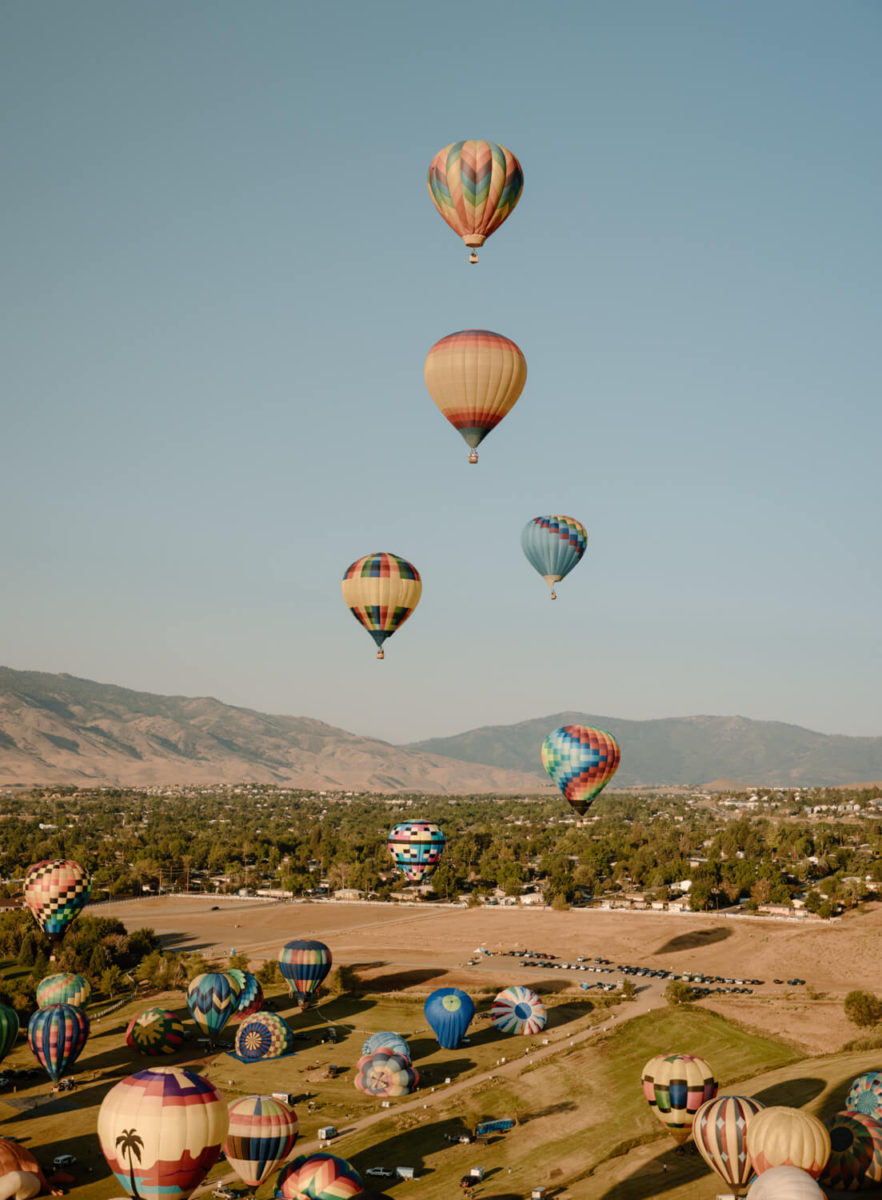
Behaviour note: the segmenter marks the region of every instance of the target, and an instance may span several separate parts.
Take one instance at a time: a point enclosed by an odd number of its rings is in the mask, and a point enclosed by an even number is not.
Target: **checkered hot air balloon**
[[[692,1138],[699,1152],[710,1168],[734,1190],[744,1188],[754,1173],[747,1149],[747,1130],[751,1118],[765,1106],[761,1102],[747,1096],[725,1095],[706,1102],[696,1112],[692,1126]]]
[[[274,1097],[263,1095],[249,1095],[230,1102],[228,1107],[229,1125],[223,1149],[229,1164],[239,1177],[251,1188],[257,1188],[278,1167],[290,1157],[298,1136],[299,1122],[294,1109]]]
[[[400,1034],[390,1031],[380,1031],[366,1038],[361,1050],[362,1056],[368,1055],[379,1049],[384,1048],[410,1059],[410,1049],[407,1042]]]
[[[527,379],[526,361],[520,347],[508,337],[486,330],[468,329],[451,334],[438,341],[430,350],[425,361],[424,374],[426,386],[435,404],[471,448],[469,463],[478,462],[477,446],[503,419],[518,400]]]
[[[15,1044],[20,1026],[19,1018],[15,1010],[8,1005],[0,1003],[0,1062],[4,1059]]]
[[[547,1020],[547,1010],[545,1005],[534,991],[523,986],[513,985],[498,993],[491,1006],[491,1021],[501,1032],[530,1036],[538,1033],[545,1027]]]
[[[185,1034],[183,1024],[174,1012],[158,1007],[152,1007],[134,1016],[129,1022],[126,1031],[126,1044],[144,1056],[156,1056],[174,1053],[184,1042]]]
[[[98,1114],[97,1130],[102,1153],[122,1187],[131,1195],[146,1200],[186,1200],[204,1178],[219,1157],[228,1126],[228,1106],[212,1083],[194,1072],[175,1067],[155,1067],[131,1075],[107,1092]]]
[[[521,541],[523,552],[532,566],[546,581],[551,589],[551,598],[556,599],[555,584],[562,580],[580,561],[587,546],[587,532],[584,526],[573,518],[561,515],[538,516],[527,522],[522,532]]]
[[[314,940],[293,940],[282,947],[279,953],[279,961],[280,969],[288,987],[290,996],[297,998],[302,1007],[307,1006],[327,975],[332,965],[332,957],[330,949],[324,943]]]
[[[377,658],[384,659],[383,644],[412,614],[420,600],[422,587],[420,575],[416,568],[406,560],[391,553],[375,552],[358,559],[347,568],[342,581],[343,598],[353,615],[368,632],[378,647]]]
[[[419,1075],[408,1057],[385,1048],[381,1048],[360,1058],[356,1064],[354,1082],[355,1088],[367,1094],[384,1098],[396,1097],[409,1094],[418,1087]]]
[[[411,883],[424,883],[434,871],[439,862],[446,843],[446,837],[436,824],[423,820],[417,820],[398,824],[391,830],[388,836],[387,846],[398,867]]]
[[[839,1190],[855,1190],[878,1187],[882,1181],[882,1122],[875,1118],[858,1112],[843,1111],[825,1120],[825,1125],[830,1136],[831,1148],[830,1156],[819,1177],[819,1182],[824,1186]]]
[[[583,815],[593,800],[615,774],[620,760],[620,749],[615,737],[604,731],[580,725],[566,725],[555,730],[546,737],[541,748],[542,763],[549,776],[578,814]]]
[[[208,972],[196,976],[190,983],[187,992],[187,1003],[191,1016],[199,1028],[207,1034],[212,1044],[236,1011],[239,998],[239,984],[225,972]]]
[[[330,1154],[320,1153],[308,1157],[300,1156],[296,1158],[279,1173],[275,1195],[280,1200],[345,1200],[365,1193],[364,1185],[356,1169],[347,1161]]]
[[[471,264],[478,261],[476,250],[506,220],[517,204],[523,190],[523,172],[517,158],[505,147],[485,140],[466,140],[450,144],[435,155],[429,167],[427,183],[432,202],[442,218],[472,251],[469,257]]]
[[[870,1071],[862,1074],[853,1081],[846,1098],[845,1106],[846,1110],[870,1116],[882,1120],[882,1072]]]
[[[642,1075],[643,1096],[679,1146],[690,1138],[694,1116],[702,1105],[715,1097],[718,1086],[711,1069],[704,1059],[693,1055],[669,1054],[655,1056],[645,1065]]]
[[[239,984],[240,990],[238,1003],[232,1019],[238,1022],[259,1011],[262,1007],[264,1000],[262,988],[256,976],[249,972],[234,967],[225,972]]]
[[[71,973],[60,973],[44,978],[36,987],[36,998],[38,1007],[43,1008],[50,1005],[66,1003],[81,1007],[87,1003],[91,994],[91,985],[82,975]]]
[[[234,1050],[235,1055],[243,1061],[250,1062],[281,1057],[290,1053],[293,1047],[293,1034],[286,1021],[275,1013],[267,1011],[260,1011],[246,1018],[240,1025],[236,1034]]]
[[[44,860],[29,867],[25,875],[24,888],[25,900],[40,928],[53,939],[59,939],[87,902],[91,892],[91,878],[81,865],[69,860]]]
[[[424,1005],[424,1013],[441,1047],[447,1049],[454,1049],[460,1045],[475,1012],[474,1003],[468,995],[459,989],[447,987],[437,989],[430,994]]]
[[[40,1009],[31,1016],[28,1028],[28,1041],[33,1054],[56,1083],[74,1063],[84,1047],[90,1031],[90,1022],[85,1010],[72,1005],[60,1004]]]

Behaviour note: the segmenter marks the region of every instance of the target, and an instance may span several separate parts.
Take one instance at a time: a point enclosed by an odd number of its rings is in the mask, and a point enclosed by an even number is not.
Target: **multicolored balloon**
[[[370,1036],[364,1041],[361,1052],[363,1056],[369,1055],[380,1049],[386,1049],[410,1059],[410,1049],[407,1042],[400,1034],[390,1031],[380,1031]]]
[[[506,220],[517,204],[523,190],[523,172],[517,158],[503,146],[484,140],[466,140],[450,144],[435,155],[428,170],[428,190],[436,209],[444,220],[472,251],[469,261],[476,264],[479,258],[475,250]]]
[[[826,1165],[831,1153],[830,1135],[823,1123],[811,1114],[790,1106],[770,1106],[755,1115],[751,1122],[748,1138],[748,1152],[755,1171],[760,1175],[777,1165],[798,1167],[817,1179]]]
[[[418,1087],[419,1077],[417,1070],[413,1067],[409,1058],[385,1048],[381,1048],[360,1058],[356,1064],[354,1082],[356,1088],[364,1093],[384,1098],[408,1095]]]
[[[580,561],[587,546],[587,532],[584,526],[573,518],[560,515],[538,516],[527,522],[522,532],[521,541],[523,552],[532,566],[547,582],[551,590],[551,599],[556,599],[555,584],[563,579]]]
[[[424,374],[426,386],[435,404],[471,448],[469,463],[478,462],[477,446],[503,419],[518,400],[527,379],[527,365],[523,354],[515,341],[489,330],[469,329],[450,334],[438,341],[430,350],[425,361]]]
[[[87,902],[91,891],[91,878],[80,864],[69,860],[45,860],[28,867],[24,882],[24,898],[40,928],[53,939],[59,939]]]
[[[882,1072],[871,1071],[859,1075],[852,1083],[846,1098],[845,1105],[846,1110],[882,1120]]]
[[[543,742],[541,752],[543,766],[551,779],[577,813],[583,815],[594,799],[616,773],[620,760],[620,749],[615,737],[604,731],[580,725],[565,725],[551,732]]]
[[[280,969],[292,998],[296,997],[302,1007],[306,1007],[317,991],[330,970],[332,963],[331,951],[324,943],[314,940],[293,940],[285,945],[279,952]]]
[[[539,1033],[545,1027],[547,1020],[547,1008],[536,992],[526,987],[514,985],[499,992],[493,1002],[490,1015],[493,1023],[501,1032],[529,1036]]]
[[[130,1195],[146,1200],[186,1200],[219,1158],[228,1125],[228,1107],[214,1085],[196,1073],[176,1067],[156,1067],[133,1074],[114,1086],[107,1094],[99,1109],[97,1130],[102,1152],[119,1183]]]
[[[699,1056],[679,1054],[656,1055],[645,1065],[642,1075],[642,1086],[645,1099],[678,1145],[684,1144],[691,1135],[694,1116],[703,1104],[715,1097],[718,1085],[707,1062]]]
[[[310,1156],[298,1156],[280,1172],[275,1193],[278,1200],[345,1200],[363,1194],[365,1189],[360,1176],[352,1164],[331,1154],[318,1153]]]
[[[237,982],[224,972],[207,972],[196,976],[190,983],[187,992],[187,1003],[191,1016],[196,1024],[209,1038],[212,1044],[236,1011],[239,998],[239,987]]]
[[[437,989],[430,994],[424,1005],[425,1016],[441,1047],[445,1049],[453,1049],[459,1046],[475,1013],[475,1005],[466,993],[456,988],[447,987]]]
[[[736,1095],[724,1095],[708,1101],[702,1105],[695,1114],[692,1126],[692,1138],[699,1152],[709,1167],[734,1190],[745,1187],[754,1173],[747,1149],[746,1134],[751,1118],[765,1106],[761,1102],[749,1097]]]
[[[396,825],[389,833],[387,842],[388,848],[398,867],[409,881],[415,883],[424,883],[434,871],[439,862],[446,843],[446,837],[436,824],[423,820],[415,820]]]
[[[234,1053],[242,1061],[249,1062],[282,1057],[290,1053],[293,1048],[293,1034],[287,1022],[277,1014],[267,1011],[260,1011],[246,1018],[239,1026],[235,1038]]]
[[[864,1188],[878,1187],[882,1181],[882,1122],[875,1118],[858,1112],[844,1111],[836,1114],[824,1122],[830,1136],[831,1148],[830,1156],[819,1177],[820,1181],[824,1186],[840,1190],[856,1190]]]
[[[0,1003],[0,1061],[2,1061],[14,1046],[20,1029],[20,1023],[16,1010],[5,1004]]]
[[[825,1194],[812,1176],[803,1170],[792,1166],[780,1166],[772,1168],[756,1178],[747,1192],[747,1200],[825,1200]]]
[[[378,647],[377,658],[382,660],[384,656],[383,643],[396,632],[412,614],[420,600],[422,585],[419,573],[413,564],[391,553],[376,552],[359,558],[347,568],[342,581],[342,592],[344,601],[354,616],[369,633]]]
[[[129,1022],[126,1031],[126,1044],[144,1056],[155,1056],[174,1053],[183,1044],[185,1037],[183,1024],[174,1012],[158,1007],[152,1007],[134,1016]]]
[[[295,1110],[275,1097],[263,1095],[249,1095],[233,1101],[228,1105],[229,1121],[228,1131],[223,1147],[228,1163],[245,1184],[256,1189],[272,1172],[289,1158],[298,1136],[299,1122]]]
[[[87,1003],[91,995],[91,984],[83,976],[73,973],[59,973],[45,978],[37,985],[36,992],[37,1005],[41,1008],[56,1004],[71,1004],[79,1007]]]
[[[56,1083],[75,1062],[83,1049],[90,1031],[89,1018],[83,1009],[72,1005],[60,1004],[40,1009],[31,1016],[28,1028],[28,1041],[33,1054]]]
[[[227,972],[240,987],[238,1003],[232,1018],[236,1023],[261,1010],[264,1001],[264,997],[261,985],[256,976],[250,972],[235,968],[231,968]]]

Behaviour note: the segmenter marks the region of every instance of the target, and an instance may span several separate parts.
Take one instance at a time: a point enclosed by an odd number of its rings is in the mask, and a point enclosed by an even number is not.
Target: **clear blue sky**
[[[314,716],[356,732],[402,741],[574,709],[627,718],[734,713],[850,734],[882,734],[880,487],[882,7],[874,0],[609,0],[337,3],[200,0],[16,2],[0,10],[3,428],[0,662],[169,693],[208,695],[262,710]],[[518,406],[484,444],[477,468],[424,389],[423,358],[438,337],[473,325],[509,335],[524,349],[530,375]],[[431,156],[451,140],[486,137],[511,147],[526,172],[522,202],[473,266],[430,203],[424,180]],[[421,606],[376,663],[372,642],[343,606],[339,578],[353,559],[381,548],[411,559],[425,581]],[[582,520],[590,548],[554,603],[520,552],[520,529],[531,516],[559,511]]]

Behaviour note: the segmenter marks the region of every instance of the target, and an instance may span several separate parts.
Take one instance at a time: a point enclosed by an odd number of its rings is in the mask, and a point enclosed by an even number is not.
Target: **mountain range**
[[[722,780],[769,786],[828,786],[882,779],[882,738],[819,734],[793,725],[734,717],[702,716],[636,721],[577,712],[563,712],[511,725],[483,727],[451,737],[429,739],[403,746],[358,736],[311,718],[266,714],[207,698],[156,695],[60,674],[20,671],[0,666],[0,784],[7,786],[58,783],[133,786],[258,782],[308,789],[447,794],[541,792],[550,786],[538,758],[544,735],[561,724],[589,724],[611,731],[623,748],[615,786],[703,786]]]

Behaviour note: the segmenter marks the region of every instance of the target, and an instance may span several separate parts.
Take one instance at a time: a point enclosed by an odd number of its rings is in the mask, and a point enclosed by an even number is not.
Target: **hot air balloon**
[[[152,1007],[134,1016],[129,1022],[126,1031],[126,1044],[141,1054],[147,1056],[155,1056],[174,1053],[183,1043],[185,1036],[183,1024],[174,1012],[157,1007]]]
[[[16,1042],[20,1026],[18,1015],[14,1009],[7,1005],[0,1003],[0,1062],[4,1059]]]
[[[547,1010],[545,1005],[534,991],[526,987],[514,985],[500,991],[494,1000],[491,1009],[491,1019],[494,1025],[503,1032],[531,1036],[544,1029],[547,1019]]]
[[[846,1110],[870,1116],[882,1120],[882,1072],[872,1071],[861,1074],[853,1081],[846,1098],[845,1106]]]
[[[238,1003],[232,1019],[238,1022],[259,1011],[262,1007],[264,1000],[262,988],[256,976],[250,972],[235,968],[231,968],[225,973],[231,976],[240,988]]]
[[[48,1185],[41,1168],[31,1152],[18,1142],[10,1139],[0,1138],[0,1200],[29,1200],[29,1198],[39,1196]]]
[[[410,1059],[410,1050],[407,1042],[400,1034],[389,1031],[380,1031],[368,1037],[363,1044],[361,1052],[363,1056],[371,1054],[376,1050],[384,1048]]]
[[[364,1093],[384,1098],[395,1097],[409,1094],[418,1087],[419,1077],[409,1058],[385,1048],[381,1048],[360,1058],[356,1064],[354,1082],[356,1088]]]
[[[343,1200],[360,1195],[365,1191],[360,1175],[348,1161],[327,1153],[318,1153],[313,1155],[297,1157],[279,1173],[275,1195],[282,1200]]]
[[[327,975],[332,965],[332,957],[330,949],[323,942],[312,940],[294,940],[286,944],[279,952],[279,961],[281,972],[287,984],[291,996],[297,998],[302,1007],[306,1007]]]
[[[692,1138],[699,1152],[710,1168],[735,1191],[746,1186],[754,1172],[746,1147],[746,1131],[751,1118],[765,1106],[751,1097],[726,1095],[705,1102],[695,1114],[692,1126]]]
[[[144,1200],[186,1200],[218,1159],[228,1127],[228,1107],[213,1084],[196,1073],[176,1067],[157,1067],[143,1070],[122,1080],[107,1093],[99,1109],[97,1128],[101,1150],[111,1170],[128,1193]]]
[[[715,1097],[718,1086],[711,1069],[704,1059],[694,1055],[671,1054],[654,1056],[643,1069],[642,1082],[644,1097],[679,1146],[685,1143],[691,1135],[693,1118],[701,1105]]]
[[[862,1188],[877,1187],[882,1183],[882,1122],[870,1116],[855,1112],[845,1111],[836,1114],[824,1122],[830,1136],[831,1148],[830,1156],[819,1177],[820,1181],[824,1186],[840,1190],[857,1190]]]
[[[437,825],[424,820],[417,820],[399,824],[392,828],[388,836],[388,848],[398,867],[409,881],[415,883],[423,883],[434,872],[446,844],[446,837]]]
[[[342,581],[343,599],[355,617],[369,633],[378,647],[377,658],[382,660],[384,656],[383,644],[412,614],[420,599],[422,587],[420,575],[416,568],[406,560],[393,554],[378,552],[359,558],[347,568]]]
[[[293,1033],[285,1020],[273,1012],[260,1011],[246,1018],[240,1025],[236,1034],[234,1052],[241,1061],[250,1062],[281,1057],[291,1053],[293,1046]]]
[[[229,1119],[228,1133],[223,1147],[228,1163],[240,1178],[251,1188],[257,1188],[278,1167],[288,1159],[294,1147],[298,1135],[299,1121],[294,1109],[274,1097],[262,1095],[249,1095],[233,1101],[228,1105]]]
[[[456,988],[447,987],[437,989],[430,994],[424,1005],[425,1016],[441,1047],[445,1049],[453,1049],[459,1046],[475,1013],[474,1003],[466,993]]]
[[[523,551],[529,562],[546,581],[551,589],[551,598],[556,599],[554,585],[568,575],[581,559],[587,546],[587,532],[584,526],[573,518],[560,515],[535,517],[525,525],[521,537]]]
[[[469,262],[478,263],[477,249],[503,223],[516,206],[523,188],[523,173],[517,158],[503,146],[480,140],[454,142],[437,153],[431,162],[428,173],[428,189],[435,207],[444,220],[471,250]]]
[[[790,1166],[779,1166],[768,1170],[754,1181],[747,1193],[747,1200],[825,1200],[825,1194],[811,1175],[801,1169]]]
[[[191,1016],[197,1025],[209,1038],[212,1044],[235,1012],[239,998],[239,987],[237,982],[224,972],[208,972],[197,976],[190,982],[187,993],[187,1003]]]
[[[79,863],[67,860],[44,860],[29,867],[25,875],[24,888],[25,900],[40,928],[54,940],[58,940],[89,899],[92,879]]]
[[[90,1031],[89,1018],[83,1009],[72,1005],[62,1004],[40,1009],[31,1016],[28,1028],[28,1042],[33,1053],[55,1083],[76,1061],[84,1046]]]
[[[614,737],[605,731],[579,725],[566,725],[555,730],[544,739],[541,751],[543,765],[549,776],[578,814],[583,815],[594,799],[614,775],[620,762],[620,748]]]
[[[91,994],[91,985],[82,975],[70,973],[62,973],[45,977],[36,988],[37,1005],[41,1008],[56,1004],[70,1004],[81,1007],[87,1003]]]
[[[756,1114],[751,1122],[748,1137],[748,1152],[754,1168],[759,1175],[773,1167],[786,1165],[800,1168],[817,1179],[830,1156],[831,1146],[830,1135],[822,1122],[817,1118],[799,1109],[787,1106],[770,1106]]]
[[[425,361],[424,375],[427,389],[438,408],[471,448],[469,463],[478,462],[477,447],[492,429],[507,415],[518,399],[526,382],[527,368],[523,353],[513,340],[488,330],[468,329],[451,334],[438,341],[430,350]]]

